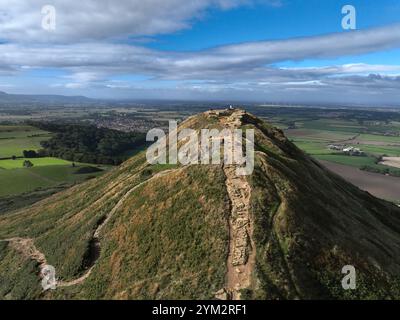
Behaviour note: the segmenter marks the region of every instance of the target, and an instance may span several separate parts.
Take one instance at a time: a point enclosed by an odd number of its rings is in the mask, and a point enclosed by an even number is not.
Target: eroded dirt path
[[[1,240],[0,241],[4,242],[8,242],[11,248],[12,248],[23,255],[24,257],[29,258],[38,262],[40,269],[47,265],[47,262],[44,254],[37,249],[34,244],[34,240],[30,238],[22,238],[14,237],[16,238],[12,238]]]
[[[233,300],[240,300],[240,290],[251,287],[251,279],[254,268],[255,260],[255,247],[252,239],[253,231],[253,224],[251,220],[249,209],[250,209],[250,203],[251,189],[245,177],[236,175],[236,166],[225,166],[224,170],[226,177],[226,186],[230,202],[229,233],[229,252],[227,262],[227,272],[226,289],[229,297]]]
[[[247,180],[246,176],[238,176],[236,173],[237,165],[224,165],[223,169],[226,177],[225,183],[230,202],[229,229],[229,251],[227,261],[227,266],[226,283],[225,288],[216,293],[216,297],[220,299],[224,299],[241,300],[241,289],[251,288],[251,281],[256,259],[255,258],[256,253],[255,246],[253,239],[253,223],[250,212],[250,206],[251,188]],[[226,120],[224,125],[231,129],[239,128],[241,124],[241,119],[243,111],[235,111]]]
[[[11,247],[25,257],[34,260],[38,262],[41,276],[44,267],[48,264],[45,255],[37,249],[32,238],[20,238],[16,237],[14,238],[0,240],[2,242],[8,242]],[[138,188],[154,179],[164,176],[170,172],[179,169],[172,169],[160,172],[148,179],[138,184],[132,188],[123,196],[121,198],[113,208],[107,215],[103,222],[99,224],[94,233],[92,240],[94,249],[100,251],[100,243],[99,238],[103,229],[129,196]],[[90,275],[97,261],[99,254],[97,254],[95,259],[85,273],[80,277],[70,281],[57,281],[57,287],[67,287],[80,284],[86,280]]]

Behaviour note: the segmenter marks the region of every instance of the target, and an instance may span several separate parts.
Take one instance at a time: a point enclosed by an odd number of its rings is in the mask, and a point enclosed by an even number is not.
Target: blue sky
[[[383,105],[396,104],[400,97],[400,2],[396,0],[373,1],[365,0],[204,0],[198,1],[176,0],[138,0],[104,1],[84,0],[75,3],[59,0],[24,0],[17,7],[13,0],[3,0],[0,5],[0,90],[12,93],[32,93],[78,95],[103,98],[148,98],[171,99],[291,102],[352,103]],[[357,30],[342,30],[342,8],[346,4],[356,8]],[[45,30],[40,26],[44,15],[41,10],[48,3],[55,8],[55,30]]]
[[[256,5],[224,11],[214,9],[207,13],[204,18],[198,21],[189,29],[166,35],[158,36],[156,41],[148,45],[153,48],[164,50],[198,50],[221,45],[241,42],[280,39],[338,32],[342,32],[341,21],[343,16],[341,10],[344,5],[351,4],[358,10],[357,21],[358,28],[366,28],[400,22],[400,8],[399,1],[395,0],[379,1],[363,0],[354,1],[318,0],[287,0],[278,6]]]

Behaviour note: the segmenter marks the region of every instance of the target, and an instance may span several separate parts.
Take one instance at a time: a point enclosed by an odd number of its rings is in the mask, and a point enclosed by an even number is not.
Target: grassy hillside
[[[36,272],[37,284],[32,280],[27,281],[23,296],[15,290],[21,286],[21,279],[32,276],[31,259],[24,259],[23,251],[13,251],[15,239],[0,247],[0,254],[8,258],[0,260],[0,273],[8,287],[0,292],[0,297],[105,299],[188,299],[211,298],[227,284],[230,246],[237,238],[232,237],[232,194],[227,191],[228,174],[221,165],[163,166],[147,165],[144,154],[140,153],[107,174],[57,194],[26,209],[0,216],[0,239],[21,238],[33,240],[35,246],[55,268],[62,285],[53,292],[37,293],[40,280]],[[256,130],[256,160],[254,173],[245,179],[250,187],[250,252],[255,254],[255,264],[246,262],[244,267],[250,278],[249,285],[241,293],[241,298],[268,299],[369,299],[373,298],[400,299],[400,292],[397,283],[400,276],[400,208],[361,191],[325,169],[302,152],[284,136],[283,132],[248,114],[241,115],[234,110],[214,114],[206,113],[189,118],[179,128],[226,128],[238,119],[242,128]],[[357,272],[358,285],[355,291],[346,291],[341,288],[341,270],[344,265],[355,265]],[[21,274],[7,274],[10,265],[21,266]]]
[[[253,189],[253,205],[256,222],[255,240],[257,244],[258,266],[258,277],[262,284],[254,291],[253,298],[282,299],[305,298],[320,299],[400,299],[400,288],[397,284],[400,277],[399,261],[394,258],[400,247],[399,229],[400,211],[393,205],[377,199],[351,185],[305,156],[285,139],[279,150],[274,150],[265,143],[260,143],[259,147],[262,151],[257,159],[255,171],[251,178]],[[358,272],[358,290],[344,291],[341,286],[341,268],[346,265],[354,265]]]
[[[18,252],[7,246],[6,242],[0,242],[0,259],[2,268],[2,272],[0,274],[0,297],[3,299],[30,299],[39,296],[41,292],[41,288],[38,284],[37,269],[37,263],[19,254]]]
[[[66,290],[57,291],[55,297],[76,296],[83,298],[153,299],[190,299],[201,298],[208,299],[213,297],[213,293],[223,286],[225,271],[224,265],[226,254],[226,217],[224,213],[225,199],[225,191],[219,187],[223,179],[220,170],[199,169],[188,168],[146,185],[138,189],[127,199],[124,207],[110,223],[102,239],[103,246],[99,261],[90,278],[80,286]],[[205,183],[208,188],[201,188]]]
[[[83,286],[57,291],[55,296],[64,297],[79,291],[79,296],[94,298],[105,297],[154,298],[157,294],[166,297],[171,296],[193,298],[200,295],[210,299],[209,285],[216,287],[223,282],[226,241],[226,228],[224,212],[225,200],[224,190],[220,188],[222,176],[218,170],[206,168],[200,171],[189,168],[161,181],[147,185],[139,189],[128,198],[116,221],[110,221],[110,230],[105,230],[104,244],[99,261],[92,277]],[[21,235],[35,238],[36,246],[48,256],[49,263],[55,266],[61,279],[70,279],[84,271],[82,268],[93,230],[106,213],[116,204],[118,196],[155,173],[167,169],[159,166],[143,168],[136,175],[129,172],[143,165],[143,157],[139,157],[136,161],[131,161],[119,170],[115,170],[106,176],[73,188],[69,191],[37,204],[28,210],[8,216],[0,222],[1,226],[0,239]],[[152,293],[147,287],[154,286],[154,280],[159,281],[160,288]],[[159,208],[152,207],[156,200],[162,194]],[[215,187],[209,186],[201,192],[201,186],[210,184],[215,180]],[[131,284],[131,289],[126,292],[120,288],[126,288],[127,284]],[[104,269],[114,270],[111,274]],[[124,270],[120,269],[121,264],[125,266]],[[107,275],[114,277],[112,282]]]

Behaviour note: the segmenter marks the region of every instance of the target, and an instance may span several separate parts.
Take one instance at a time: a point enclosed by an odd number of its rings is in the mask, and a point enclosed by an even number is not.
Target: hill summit
[[[251,175],[237,176],[234,164],[183,165],[179,164],[148,164],[144,152],[130,159],[109,173],[55,195],[28,208],[0,216],[0,297],[19,299],[37,298],[56,299],[340,299],[400,299],[400,207],[378,199],[348,183],[302,152],[286,138],[282,131],[243,110],[210,110],[191,117],[179,125],[178,132],[185,128],[197,129],[254,129],[255,145],[254,169]],[[55,290],[42,291],[43,271],[48,264],[54,267],[57,284]],[[343,287],[344,270],[350,269],[356,273],[354,289]]]

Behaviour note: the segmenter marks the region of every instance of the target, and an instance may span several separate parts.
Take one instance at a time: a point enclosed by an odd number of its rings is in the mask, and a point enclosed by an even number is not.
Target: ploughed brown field
[[[400,168],[400,157],[383,157],[383,161],[380,162],[380,164],[381,164],[398,168]]]
[[[387,176],[381,174],[363,171],[356,168],[344,165],[321,160],[320,162],[327,168],[332,171],[338,174],[348,181],[357,186],[361,189],[367,191],[373,195],[380,198],[393,201],[400,201],[400,178],[395,177]]]

